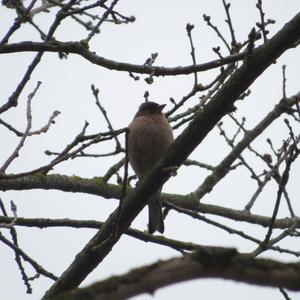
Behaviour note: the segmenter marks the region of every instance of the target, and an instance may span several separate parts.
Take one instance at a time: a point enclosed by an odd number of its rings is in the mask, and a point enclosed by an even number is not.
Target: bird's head
[[[136,117],[148,115],[153,115],[158,114],[158,115],[162,114],[162,111],[166,104],[160,104],[153,102],[145,102],[141,104],[138,111],[135,116]]]

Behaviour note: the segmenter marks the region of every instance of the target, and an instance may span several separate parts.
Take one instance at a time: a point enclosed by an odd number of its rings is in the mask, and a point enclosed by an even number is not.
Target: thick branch
[[[111,300],[126,299],[144,293],[152,293],[159,288],[193,279],[206,278],[217,278],[228,279],[263,286],[280,287],[295,290],[300,290],[300,263],[283,263],[272,260],[262,259],[252,259],[243,254],[238,253],[235,249],[211,247],[202,247],[193,253],[180,257],[158,262],[141,268],[135,269],[121,276],[115,276],[94,284],[88,287],[71,291],[50,299],[53,300],[59,300],[64,299],[73,300],[77,299],[86,300]]]
[[[52,189],[68,192],[79,192],[101,196],[107,199],[113,198],[118,199],[120,198],[120,188],[118,185],[110,184],[106,182],[100,177],[95,177],[91,179],[84,178],[77,176],[69,176],[56,174],[48,175],[40,173],[33,175],[28,175],[23,177],[10,179],[4,179],[0,180],[0,190],[4,191],[11,190],[20,190],[43,189],[47,190]]]
[[[109,184],[104,181],[101,177],[96,177],[91,179],[83,178],[76,176],[70,176],[54,174],[50,175],[39,174],[24,177],[0,181],[0,190],[4,191],[11,190],[52,189],[73,193],[80,192],[100,196],[109,199],[120,199],[121,195],[121,188],[119,185]],[[162,202],[173,204],[182,208],[209,214],[220,216],[234,220],[260,225],[265,227],[269,226],[271,220],[269,217],[253,214],[243,210],[238,210],[214,205],[198,203],[193,194],[181,195],[162,193]],[[292,218],[288,218],[278,219],[275,221],[274,228],[279,228],[283,229],[288,228],[297,223],[297,228],[300,228],[300,219],[296,217]],[[128,195],[132,195],[133,190],[128,188],[127,191]]]
[[[47,292],[44,299],[49,298],[78,286],[98,265],[110,252],[112,248],[117,242],[122,234],[130,225],[133,220],[146,204],[148,199],[156,192],[171,175],[166,171],[175,166],[180,166],[191,153],[200,143],[223,116],[230,111],[232,111],[233,105],[239,95],[246,91],[253,82],[279,57],[288,49],[294,46],[300,37],[300,13],[289,22],[271,39],[258,49],[251,54],[240,68],[234,72],[231,77],[216,94],[203,110],[197,113],[194,119],[178,138],[173,143],[161,161],[157,163],[149,174],[140,184],[132,195],[124,199],[124,207],[120,213],[116,211],[110,215],[99,231],[76,257],[70,266]]]

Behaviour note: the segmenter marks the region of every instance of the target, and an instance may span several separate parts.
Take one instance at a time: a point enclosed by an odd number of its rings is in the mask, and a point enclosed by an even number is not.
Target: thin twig
[[[128,175],[128,166],[129,162],[128,151],[128,146],[129,132],[129,128],[128,128],[125,133],[125,155],[124,168],[124,172],[122,184],[121,196],[120,198],[118,210],[118,215],[116,221],[115,231],[115,235],[119,234],[118,233],[120,217],[123,211],[124,203],[124,199],[125,199],[127,195]]]
[[[21,148],[22,148],[29,133],[32,125],[32,124],[31,103],[33,98],[35,95],[41,84],[41,83],[42,82],[38,81],[36,86],[33,92],[28,96],[27,107],[26,118],[27,116],[27,126],[23,135],[19,143],[13,152],[3,165],[0,170],[1,173],[5,173],[6,170],[13,160],[19,156],[19,152]]]
[[[204,14],[203,17],[204,21],[208,24],[207,25],[213,29],[217,35],[222,41],[228,50],[230,52],[231,52],[231,48],[226,40],[219,30],[217,26],[213,25],[211,22],[211,17],[207,15]]]
[[[178,212],[189,216],[197,220],[203,221],[209,224],[226,231],[227,232],[231,234],[235,234],[243,238],[253,242],[259,245],[263,242],[262,241],[243,232],[244,231],[234,229],[228,226],[218,222],[210,219],[196,212],[190,211],[190,210],[179,207],[176,205],[168,203],[167,206],[169,209],[173,209]],[[299,257],[300,256],[300,252],[290,251],[292,250],[282,248],[278,246],[274,246],[275,243],[289,235],[288,231],[287,229],[278,239],[274,239],[270,241],[269,249],[282,253],[285,253],[293,255],[297,257]],[[297,225],[294,223],[293,228]]]
[[[190,52],[192,59],[193,65],[196,65],[195,49],[192,37],[192,31],[194,27],[195,26],[189,23],[186,25],[186,29],[190,44],[191,50],[191,54]],[[196,71],[194,74],[194,85],[197,86],[198,84],[198,76]]]
[[[108,127],[109,130],[113,132],[114,130],[112,125],[108,117],[107,113],[105,109],[101,104],[98,97],[99,93],[99,89],[97,87],[96,89],[93,83],[91,86],[91,88],[92,92],[95,98],[97,107],[99,108],[104,118],[107,123]],[[118,135],[114,136],[114,139],[116,143],[116,150],[117,150],[121,149],[121,145],[118,139]]]
[[[0,48],[5,44],[7,43],[9,39],[13,34],[13,33],[19,29],[21,25],[29,14],[32,9],[37,1],[38,0],[32,0],[28,7],[26,9],[23,14],[19,15],[15,20],[13,25],[11,27],[7,33],[0,42]]]
[[[284,291],[286,290],[280,287],[279,290],[284,297],[285,300],[292,300],[288,295],[286,291]]]
[[[44,126],[39,129],[34,131],[30,131],[28,134],[28,136],[38,135],[42,133],[46,133],[49,129],[52,124],[55,123],[55,118],[61,113],[58,111],[54,111],[50,117],[48,121]],[[18,130],[6,122],[0,119],[0,124],[1,124],[14,133],[15,133],[16,136],[22,137],[24,134],[25,133]]]
[[[200,200],[206,193],[210,192],[217,183],[227,174],[232,163],[237,159],[244,149],[248,147],[255,139],[258,136],[276,119],[288,110],[293,105],[300,100],[300,93],[299,93],[287,99],[283,99],[275,106],[273,110],[268,113],[264,119],[260,122],[251,130],[246,133],[243,138],[239,143],[235,145],[234,149],[225,157],[215,169],[212,174],[208,176],[200,186],[195,190],[193,194],[196,198]],[[270,145],[271,141],[266,140]]]
[[[13,227],[16,223],[17,219],[17,208],[15,204],[11,200],[11,209],[13,213],[14,216],[9,224],[1,224],[0,226],[3,227],[10,228],[10,233],[14,244],[16,248],[19,248],[18,241],[17,232],[15,228]],[[26,293],[31,294],[32,290],[31,286],[29,282],[30,281],[25,271],[25,269],[22,262],[20,253],[17,251],[15,251],[15,259],[19,269],[20,270],[23,281],[26,287]],[[0,200],[0,205],[3,215],[7,217],[7,213],[4,205],[1,199]]]
[[[2,113],[6,111],[12,107],[17,106],[18,102],[18,99],[20,95],[30,78],[37,65],[38,65],[44,53],[43,49],[39,51],[34,58],[28,67],[22,79],[14,91],[9,98],[7,102],[0,107],[0,113]],[[45,42],[50,41],[53,36],[56,30],[65,16],[64,17],[64,12],[68,10],[76,1],[77,0],[70,0],[67,4],[62,7],[60,11],[56,14],[56,17],[49,30],[46,37],[45,38]],[[35,0],[33,0],[33,5],[35,2]]]
[[[4,175],[6,174],[0,174],[0,178],[5,179],[9,179],[18,178],[34,174],[41,173],[46,173],[50,170],[56,165],[73,157],[80,153],[85,149],[92,145],[105,141],[109,140],[113,138],[114,134],[112,134],[109,136],[105,136],[97,135],[94,137],[88,142],[80,146],[75,150],[71,152],[65,152],[66,148],[59,156],[49,163],[43,166],[37,168],[30,171],[14,174]],[[125,131],[124,130],[123,128],[122,130],[116,131],[115,130],[115,134],[119,134]]]
[[[261,183],[261,180],[260,180],[258,175],[256,174],[254,170],[246,161],[242,155],[239,155],[238,158],[244,166],[248,169],[251,174],[251,178],[255,179],[256,180],[258,185],[262,184]],[[218,127],[220,131],[220,135],[222,135],[229,146],[233,149],[235,148],[235,146],[232,141],[232,139],[229,139],[229,138],[226,133],[223,129],[222,127],[222,123],[220,123],[216,125]]]
[[[8,240],[0,233],[0,241],[1,241],[16,252],[26,261],[36,270],[36,272],[55,281],[59,278],[53,274],[52,273],[47,271],[40,265],[24,252],[23,250],[16,246]]]
[[[108,182],[111,177],[118,172],[120,168],[124,165],[125,159],[126,158],[122,158],[122,159],[112,166],[110,167],[106,173],[102,178],[104,182]]]
[[[0,223],[0,227],[5,228],[13,228],[13,227],[16,223],[18,217],[17,214],[17,207],[14,203],[13,201],[10,201],[11,206],[11,210],[13,214],[13,217],[10,223],[8,224],[4,223]],[[0,198],[0,207],[4,216],[7,216],[7,213],[2,200]]]
[[[283,98],[284,98],[288,97],[286,95],[286,65],[283,65],[282,68],[282,84]]]
[[[98,29],[99,31],[99,29],[101,25],[107,18],[112,11],[114,7],[118,2],[120,0],[114,0],[111,4],[109,8],[105,11],[102,17],[94,27],[94,28],[90,33],[86,39],[84,41],[85,44],[88,44],[89,42],[95,34]]]
[[[277,197],[274,208],[269,228],[267,232],[266,236],[264,240],[260,246],[263,249],[267,247],[271,236],[276,218],[278,213],[281,197],[283,193],[283,191],[287,183],[289,178],[289,174],[291,166],[294,161],[298,156],[300,153],[299,149],[294,148],[294,149],[287,159],[286,164],[285,170],[284,170],[279,183],[279,188],[277,193]]]
[[[267,36],[268,32],[265,27],[265,22],[264,18],[265,14],[262,7],[262,0],[258,0],[256,6],[258,8],[260,15],[260,23],[255,24],[261,29],[261,31],[263,36],[264,42],[265,44],[267,40]]]
[[[235,36],[234,28],[233,27],[230,12],[230,8],[231,4],[229,3],[227,4],[225,0],[222,0],[223,4],[226,14],[227,17],[226,22],[228,25],[230,31],[231,37],[231,44],[232,48],[230,52],[232,53],[236,53],[239,50],[237,46],[238,46]]]

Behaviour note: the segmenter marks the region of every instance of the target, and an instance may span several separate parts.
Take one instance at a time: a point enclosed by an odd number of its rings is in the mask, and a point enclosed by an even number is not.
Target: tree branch
[[[97,177],[90,179],[77,176],[70,176],[55,174],[48,175],[42,174],[37,174],[19,178],[0,181],[0,190],[4,191],[11,190],[52,189],[67,192],[79,193],[77,192],[100,196],[106,199],[120,199],[121,195],[121,186],[108,183],[100,177]],[[203,213],[221,216],[232,220],[246,222],[259,225],[265,227],[269,226],[271,218],[255,214],[251,214],[243,210],[239,210],[208,204],[198,203],[193,194],[181,195],[163,193],[161,197],[163,203],[179,206],[179,207]],[[288,228],[297,222],[297,228],[300,228],[300,218],[295,217],[293,218],[284,218],[275,220],[274,228],[278,228],[283,229]],[[129,196],[133,194],[133,189],[127,188],[127,195]]]
[[[76,228],[80,228],[99,229],[103,224],[103,222],[92,220],[76,220],[64,218],[65,219],[26,218],[18,217],[14,225],[20,226],[41,228],[60,227]],[[197,249],[200,245],[198,244],[171,239],[164,236],[150,234],[133,228],[128,228],[125,232],[125,234],[132,237],[145,242],[149,242],[157,244],[168,247],[180,252],[189,251],[193,251]],[[13,217],[0,216],[0,221],[2,225],[9,224],[13,221]]]
[[[124,206],[120,214],[117,210],[112,213],[97,233],[88,243],[81,252],[77,254],[74,260],[61,276],[47,292],[42,299],[47,299],[78,286],[99,264],[110,252],[112,248],[137,215],[144,207],[147,203],[147,199],[153,195],[168,179],[172,175],[165,171],[176,166],[180,166],[192,152],[196,148],[222,117],[233,109],[233,104],[240,95],[247,90],[252,83],[279,57],[288,49],[294,46],[300,37],[300,13],[299,13],[290,21],[272,38],[251,54],[240,68],[235,71],[231,77],[215,95],[202,111],[199,111],[189,125],[183,132],[172,144],[163,158],[154,167],[149,174],[138,186],[133,194],[124,199]],[[299,275],[296,282],[299,284]],[[118,220],[118,225],[116,231],[116,223]]]
[[[77,54],[81,56],[92,63],[111,70],[125,71],[134,73],[147,74],[154,76],[181,75],[204,71],[216,68],[231,63],[239,61],[245,58],[246,53],[242,53],[228,56],[224,58],[201,64],[185,66],[171,67],[167,67],[147,65],[139,65],[115,61],[102,57],[89,50],[85,43],[77,42],[39,42],[23,41],[25,42],[15,43],[4,45],[0,48],[0,53],[31,52],[41,51],[46,52],[61,52]]]
[[[230,167],[232,164],[247,147],[268,127],[271,123],[282,115],[282,114],[290,111],[291,107],[300,101],[300,92],[289,98],[283,98],[279,103],[275,105],[274,109],[268,113],[266,117],[260,122],[251,130],[245,132],[243,139],[236,145],[234,147],[230,153],[215,167],[213,171],[196,190],[194,194],[199,200],[205,195],[210,192],[217,183],[230,171]]]
[[[111,299],[116,300],[126,299],[144,293],[153,293],[159,288],[193,279],[206,278],[217,278],[228,279],[246,283],[264,286],[278,287],[296,290],[300,290],[300,263],[282,263],[277,261],[265,259],[252,259],[238,252],[234,249],[213,247],[201,247],[194,253],[171,259],[155,263],[150,265],[135,269],[126,274],[119,276],[115,276],[99,282],[85,288],[73,290],[49,299],[54,300],[66,299],[71,300],[79,299],[84,300],[107,300]]]

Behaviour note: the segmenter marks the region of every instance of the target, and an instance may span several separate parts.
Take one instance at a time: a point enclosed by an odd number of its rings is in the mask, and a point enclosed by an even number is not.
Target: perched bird
[[[128,151],[129,161],[140,181],[144,178],[154,165],[163,155],[173,140],[173,135],[171,127],[162,111],[166,104],[160,105],[154,102],[145,102],[140,105],[138,112],[135,115],[133,120],[129,126]],[[157,231],[163,233],[164,229],[164,225],[160,198],[161,188],[148,200],[149,212],[149,220],[148,229],[150,233]]]

